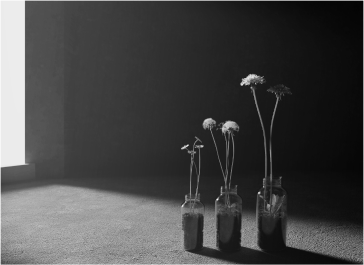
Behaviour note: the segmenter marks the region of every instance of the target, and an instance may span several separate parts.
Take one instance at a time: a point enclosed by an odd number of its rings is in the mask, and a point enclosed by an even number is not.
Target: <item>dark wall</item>
[[[282,83],[291,88],[293,95],[284,97],[278,106],[273,131],[273,156],[275,173],[286,170],[362,170],[362,129],[363,53],[362,2],[128,2],[64,2],[65,9],[64,26],[64,144],[66,176],[86,172],[103,172],[113,174],[165,174],[188,173],[189,156],[179,149],[185,144],[192,144],[195,136],[199,137],[205,145],[202,155],[202,171],[219,174],[218,162],[211,137],[202,127],[203,119],[211,117],[218,121],[235,120],[240,126],[240,131],[235,138],[236,148],[235,172],[246,170],[264,170],[263,138],[254,100],[249,88],[240,86],[241,79],[252,73],[265,76],[267,84],[260,86],[257,95],[267,132],[275,102],[275,96],[265,91],[271,86]],[[220,132],[215,135],[223,156],[224,142]]]
[[[25,141],[25,146],[26,152],[25,163],[35,163],[35,173],[38,178],[59,178],[64,176],[64,66],[64,2],[26,2],[25,5],[25,68]]]

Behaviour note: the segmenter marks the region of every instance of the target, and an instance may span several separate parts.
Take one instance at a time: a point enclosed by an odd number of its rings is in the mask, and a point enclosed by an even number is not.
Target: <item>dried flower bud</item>
[[[275,93],[277,98],[280,100],[281,100],[281,97],[285,95],[283,94],[290,94],[290,95],[292,94],[289,88],[283,85],[284,84],[281,84],[274,86],[268,89],[267,91],[270,92]]]
[[[181,149],[181,150],[188,149],[186,148],[190,145],[186,144],[188,145],[184,145]]]

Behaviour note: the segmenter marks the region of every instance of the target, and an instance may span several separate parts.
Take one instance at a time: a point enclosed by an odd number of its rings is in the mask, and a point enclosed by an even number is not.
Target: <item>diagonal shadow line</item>
[[[346,260],[340,259],[319,254],[303,250],[296,249],[288,247],[284,250],[280,252],[273,253],[269,253],[265,252],[242,247],[240,251],[232,253],[226,253],[207,247],[205,247],[199,251],[191,252],[200,255],[227,261],[232,262],[246,264],[352,264],[355,262],[350,262]]]
[[[232,253],[228,253],[222,252],[212,248],[206,247],[198,251],[192,252],[199,255],[231,262],[246,264],[267,264],[271,263],[276,264],[281,264],[284,260],[278,257],[273,257],[266,253],[260,251],[254,250],[248,248],[242,247],[240,251]]]
[[[270,253],[273,256],[280,258],[285,259],[289,262],[295,263],[298,264],[309,264],[307,263],[314,264],[355,264],[355,262],[340,258],[334,257],[305,250],[298,249],[290,247],[286,247],[285,250],[284,250],[280,252]]]
[[[171,176],[131,176],[127,175],[119,176],[107,176],[92,177],[88,178],[86,174],[79,177],[56,179],[38,179],[5,185],[1,185],[1,192],[6,193],[11,191],[45,186],[50,185],[63,185],[96,189],[119,193],[141,195],[162,199],[175,200],[183,203],[184,197],[189,189],[189,182],[181,175]],[[292,196],[290,202],[289,216],[298,219],[303,219],[309,216],[315,216],[315,220],[319,222],[322,221],[349,222],[356,226],[362,226],[363,220],[362,214],[363,210],[360,204],[346,203],[349,201],[363,201],[357,194],[362,194],[356,192],[354,197],[342,199],[341,204],[346,207],[338,207],[332,210],[332,207],[326,207],[328,198],[332,198],[332,195],[318,192],[311,192],[316,196]],[[241,188],[239,194],[243,197],[243,202],[244,211],[255,213],[256,193],[253,188],[260,186],[254,184],[251,178],[243,182],[237,182]],[[202,197],[202,201],[205,205],[214,207],[215,199],[219,195],[220,179],[214,179],[210,181],[208,186],[205,185],[198,189]],[[310,207],[305,207],[308,200],[315,204],[315,210]]]
[[[11,260],[11,258],[7,257],[3,257],[0,253],[0,264],[3,265],[28,265],[30,264],[35,265],[39,265],[35,263],[30,261],[22,260],[24,261]]]

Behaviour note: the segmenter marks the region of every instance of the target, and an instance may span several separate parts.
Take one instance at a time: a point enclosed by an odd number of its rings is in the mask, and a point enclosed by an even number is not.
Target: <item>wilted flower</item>
[[[250,86],[248,85],[253,86],[251,85],[261,84],[265,83],[265,81],[264,77],[256,75],[257,74],[249,74],[247,77],[242,79],[241,86],[245,86],[243,85]]]
[[[233,121],[228,121],[226,122],[225,122],[221,128],[222,132],[223,133],[237,131],[237,132],[239,131],[239,127],[237,123]]]
[[[290,94],[290,95],[292,94],[289,88],[283,85],[284,84],[280,84],[275,86],[274,86],[268,89],[267,91],[270,92],[275,93],[277,98],[280,100],[281,100],[281,97],[285,94]]]
[[[191,151],[193,150],[187,152],[192,155],[196,154],[196,151]]]
[[[210,129],[210,130],[214,127],[216,126],[216,121],[211,118],[208,118],[204,120],[203,124],[203,128],[206,129]]]
[[[186,149],[189,145],[187,145],[189,144],[185,145],[180,149],[182,150]]]

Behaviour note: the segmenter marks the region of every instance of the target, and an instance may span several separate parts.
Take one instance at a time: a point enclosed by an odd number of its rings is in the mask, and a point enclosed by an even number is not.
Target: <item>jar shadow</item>
[[[200,250],[191,252],[195,254],[209,257],[226,261],[231,262],[246,264],[314,264],[353,264],[353,262],[307,251],[288,247],[286,249],[279,252],[265,252],[257,250],[241,247],[240,251],[232,253],[227,253],[208,247],[204,247]]]

